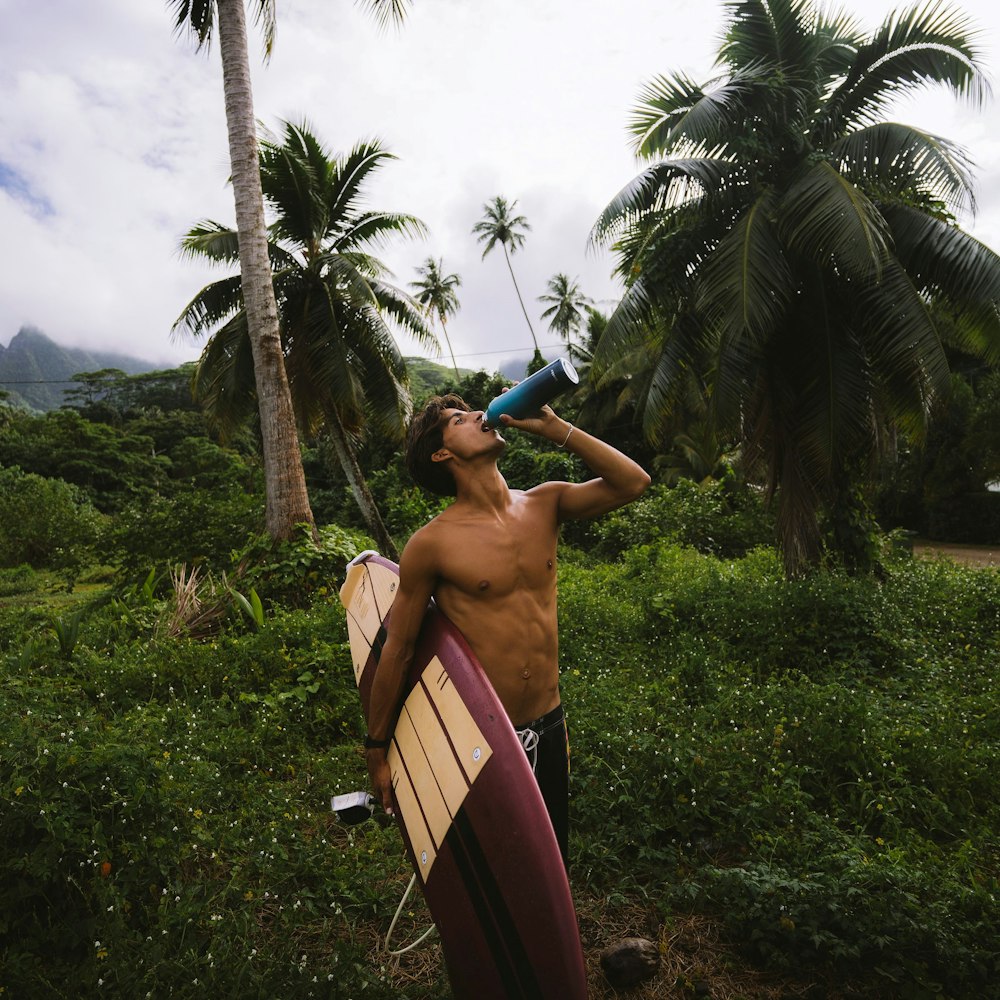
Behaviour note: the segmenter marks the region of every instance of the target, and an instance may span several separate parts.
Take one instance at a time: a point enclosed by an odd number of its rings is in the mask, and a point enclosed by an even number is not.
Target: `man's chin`
[[[501,448],[505,447],[507,442],[506,441],[501,434],[499,428],[491,428],[482,432],[487,435],[491,435],[496,442],[498,442]]]

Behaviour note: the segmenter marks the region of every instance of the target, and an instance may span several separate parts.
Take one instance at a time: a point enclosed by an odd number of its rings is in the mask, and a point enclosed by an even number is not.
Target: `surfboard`
[[[438,930],[454,1000],[579,1000],[587,996],[585,965],[570,888],[554,832],[524,750],[489,681],[462,635],[432,601],[428,607],[407,681],[405,698],[388,752],[397,825]],[[364,552],[351,562],[340,595],[346,613],[354,671],[366,720],[372,682],[391,622],[391,609],[398,586],[398,566],[375,552]]]

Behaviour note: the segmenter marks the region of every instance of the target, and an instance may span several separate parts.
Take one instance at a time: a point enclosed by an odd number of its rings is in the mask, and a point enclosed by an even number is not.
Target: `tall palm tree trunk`
[[[382,519],[375,500],[369,488],[348,440],[348,436],[338,413],[334,410],[327,413],[326,426],[340,463],[362,515],[383,556],[398,562],[399,557],[397,548]]]
[[[457,364],[447,331],[444,314],[442,312],[439,317],[443,334],[451,357],[456,378],[456,382],[460,380],[459,370]]]
[[[781,460],[780,476],[778,480],[776,526],[786,577],[793,580],[819,565],[822,554],[822,537],[818,521],[819,498],[803,474],[796,449],[792,445],[786,451]]]
[[[510,275],[515,288],[516,293],[532,337],[536,354],[540,354],[539,346],[529,317],[524,304],[512,267],[506,245],[507,244],[501,243]]]
[[[298,523],[315,524],[308,498],[295,421],[281,347],[278,318],[268,254],[249,66],[244,0],[217,0],[219,40],[222,66],[243,295],[252,350],[261,427],[266,499],[266,530],[276,541],[291,538]]]

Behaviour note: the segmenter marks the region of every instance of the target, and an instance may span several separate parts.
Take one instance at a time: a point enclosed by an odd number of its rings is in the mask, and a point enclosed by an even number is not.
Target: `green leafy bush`
[[[0,985],[8,996],[96,997],[189,996],[207,990],[229,995],[341,998],[364,995],[387,1000],[398,995],[369,955],[375,936],[357,930],[361,920],[387,923],[407,877],[397,834],[374,824],[350,833],[329,812],[329,795],[364,785],[361,719],[340,606],[321,604],[310,610],[278,615],[261,633],[224,637],[216,644],[147,640],[109,657],[96,648],[96,619],[89,620],[73,663],[37,662],[28,671],[7,656],[0,708],[8,722],[0,736],[0,834],[6,847],[0,865]]]
[[[0,597],[29,593],[38,586],[38,574],[26,562],[20,565],[7,568],[0,568]]]
[[[59,479],[50,479],[15,468],[0,468],[0,566],[9,567],[27,564],[37,568],[47,568],[76,571],[90,555],[103,519],[90,504],[80,490]]]
[[[259,536],[235,555],[236,575],[240,585],[252,586],[264,598],[272,602],[300,606],[307,604],[316,596],[324,596],[338,589],[343,580],[346,564],[363,550],[374,547],[374,542],[360,532],[329,524],[318,529],[318,539],[314,540],[309,526],[303,525],[300,534],[290,542],[275,544],[268,536]]]
[[[635,885],[635,893],[655,899],[664,915],[694,909],[716,916],[753,961],[769,968],[827,975],[871,996],[989,996],[1000,972],[995,899],[1000,880],[1000,856],[994,831],[1000,821],[1000,794],[992,777],[1000,760],[1000,726],[993,664],[999,631],[1000,573],[911,560],[890,564],[884,582],[825,573],[809,581],[786,581],[771,550],[731,563],[659,545],[631,550],[615,568],[563,562],[560,581],[563,681],[573,745],[574,872],[608,892]]]
[[[263,497],[236,489],[216,494],[193,488],[180,491],[171,496],[153,495],[127,505],[108,524],[100,539],[99,548],[102,559],[118,568],[124,576],[146,575],[151,566],[162,572],[177,564],[204,565],[218,572],[230,568],[234,551],[241,548],[262,529],[264,508]]]
[[[704,553],[737,558],[759,545],[774,544],[773,522],[762,501],[746,489],[729,480],[699,484],[682,479],[673,487],[655,485],[639,500],[595,522],[588,533],[593,551],[602,558],[614,558],[630,547],[662,541],[691,547]]]

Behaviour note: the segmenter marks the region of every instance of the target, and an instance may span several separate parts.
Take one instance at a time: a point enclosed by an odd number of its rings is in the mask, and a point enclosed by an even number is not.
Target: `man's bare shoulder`
[[[525,496],[544,496],[548,494],[559,494],[572,484],[565,481],[546,481],[535,486],[525,492]]]
[[[436,567],[440,560],[440,555],[447,545],[448,535],[448,518],[441,519],[447,514],[447,509],[419,528],[411,535],[404,548],[401,559],[401,566],[405,563],[415,564],[427,567]]]
[[[574,484],[563,481],[548,481],[537,485],[524,493],[525,498],[538,502],[549,502],[558,503],[560,498],[565,491]]]

